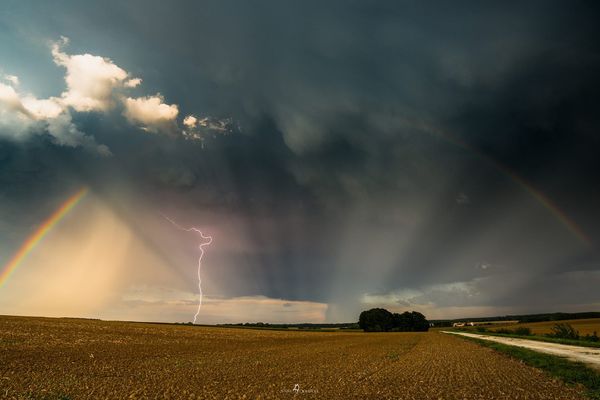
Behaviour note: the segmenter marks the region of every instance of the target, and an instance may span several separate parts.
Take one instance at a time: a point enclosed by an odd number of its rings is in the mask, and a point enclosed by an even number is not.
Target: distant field
[[[0,317],[0,398],[27,399],[118,399],[123,398],[228,399],[339,399],[581,399],[586,397],[580,387],[568,386],[538,370],[492,350],[469,341],[436,332],[422,333],[305,332],[238,329],[67,319]]]
[[[543,334],[550,333],[553,326],[558,323],[568,323],[578,330],[581,335],[592,334],[595,330],[600,336],[600,318],[596,318],[594,319],[582,319],[558,321],[551,321],[531,323],[502,325],[502,328],[513,329],[519,327],[526,327],[530,328],[533,334]],[[496,327],[487,327],[495,331]]]

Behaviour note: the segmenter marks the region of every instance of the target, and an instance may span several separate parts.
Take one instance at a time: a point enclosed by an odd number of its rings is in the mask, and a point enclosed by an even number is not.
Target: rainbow
[[[413,124],[418,128],[442,138],[449,142],[470,152],[486,162],[492,165],[517,184],[528,193],[552,215],[570,232],[584,244],[590,247],[592,243],[591,239],[575,221],[574,221],[549,198],[508,167],[452,134],[430,125],[422,121]]]
[[[557,204],[540,191],[527,182],[527,181],[504,165],[486,156],[489,162],[495,164],[498,169],[502,171],[507,175],[540,203],[569,231],[583,243],[589,246],[593,245],[591,239],[576,222],[569,217],[564,211],[559,208]]]
[[[88,192],[88,188],[83,187],[65,201],[42,223],[39,226],[32,235],[27,238],[8,262],[0,271],[0,287],[9,277],[26,257],[55,225],[69,213]]]

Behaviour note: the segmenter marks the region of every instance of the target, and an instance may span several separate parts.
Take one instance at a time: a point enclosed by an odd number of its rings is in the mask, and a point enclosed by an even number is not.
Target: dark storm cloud
[[[149,135],[127,126],[115,118],[90,116],[77,121],[81,129],[108,145],[115,156],[108,160],[87,158],[67,150],[29,142],[27,149],[4,143],[0,149],[3,199],[14,209],[35,207],[36,199],[20,203],[28,194],[80,180],[93,182],[101,193],[126,185],[132,197],[154,208],[208,210],[243,222],[242,233],[252,245],[251,250],[222,253],[223,266],[211,276],[230,295],[262,295],[293,300],[315,300],[344,305],[329,316],[333,319],[353,318],[362,294],[384,294],[403,289],[420,289],[419,302],[450,305],[455,282],[469,282],[490,296],[461,298],[460,305],[514,306],[513,293],[528,291],[533,307],[552,299],[544,285],[568,287],[555,304],[560,307],[600,301],[582,281],[598,283],[599,193],[598,127],[600,49],[597,7],[591,2],[542,2],[482,4],[453,3],[428,5],[411,2],[230,2],[128,2],[95,3],[61,2],[35,4],[7,3],[0,27],[11,38],[0,45],[0,54],[12,57],[4,69],[19,70],[33,83],[44,68],[27,65],[39,55],[19,48],[25,37],[55,39],[62,35],[73,37],[72,50],[108,56],[143,80],[150,93],[158,91],[181,107],[181,116],[198,111],[239,122],[241,131],[208,138],[204,144]],[[584,244],[506,170],[548,196],[591,237],[591,245]],[[508,284],[493,290],[476,279],[491,276]],[[227,275],[242,275],[246,284],[227,285]]]

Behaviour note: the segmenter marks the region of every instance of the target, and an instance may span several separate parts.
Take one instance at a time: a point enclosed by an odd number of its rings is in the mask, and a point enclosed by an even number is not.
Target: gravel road
[[[498,343],[526,348],[540,352],[558,356],[565,357],[571,360],[585,363],[596,369],[600,369],[600,348],[595,348],[579,346],[566,345],[554,343],[523,339],[466,333],[464,332],[454,332],[444,331],[443,333],[458,335],[497,342]]]

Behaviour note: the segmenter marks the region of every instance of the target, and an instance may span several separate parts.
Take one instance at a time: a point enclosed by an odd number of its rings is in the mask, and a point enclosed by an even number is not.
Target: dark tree
[[[392,331],[412,331],[412,318],[411,313],[407,312],[401,313],[403,314],[395,313],[393,315],[393,326]]]
[[[358,323],[360,328],[368,332],[389,331],[393,326],[393,318],[392,314],[388,311],[384,309],[380,308],[376,308],[361,312]]]
[[[412,313],[411,311],[412,327],[412,331],[428,331],[429,329],[429,323],[426,319],[424,315],[418,312],[413,311]]]
[[[365,331],[373,332],[376,331],[390,331],[409,332],[428,331],[429,327],[429,323],[426,319],[424,315],[418,312],[405,312],[401,314],[397,313],[392,314],[387,310],[379,308],[375,308],[370,310],[361,312],[359,319],[359,327]]]

